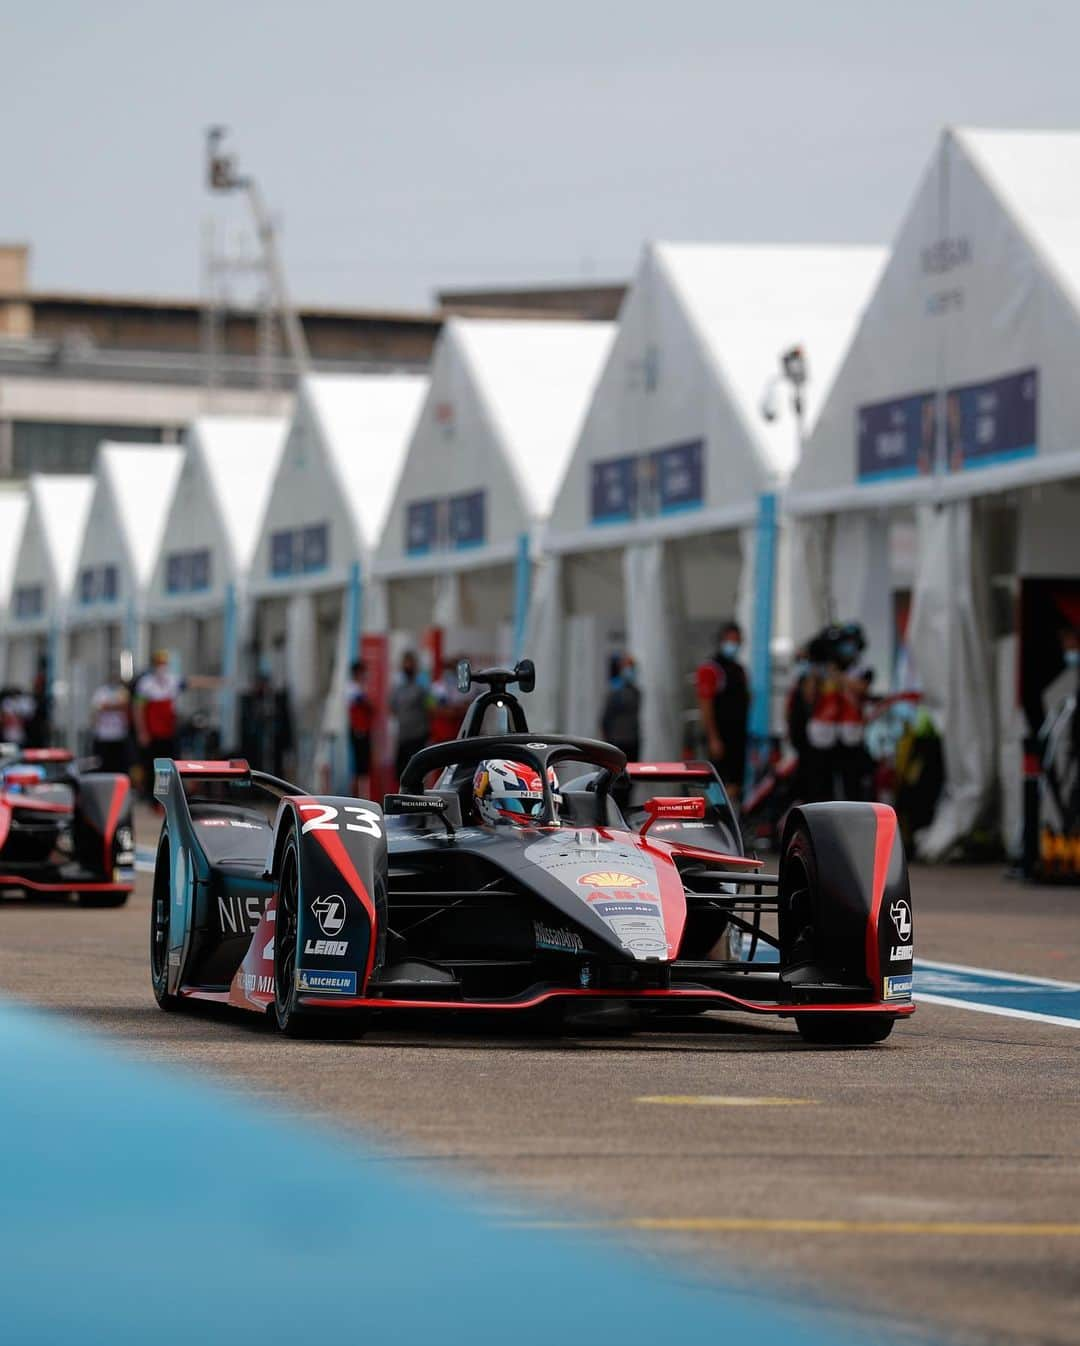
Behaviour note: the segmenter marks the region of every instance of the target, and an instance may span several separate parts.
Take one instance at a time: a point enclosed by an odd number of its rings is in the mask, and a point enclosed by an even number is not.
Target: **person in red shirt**
[[[368,797],[371,765],[371,739],[373,723],[373,709],[366,685],[366,666],[363,660],[357,660],[350,667],[350,679],[346,686],[346,697],[354,792],[359,797]]]
[[[176,757],[177,722],[176,702],[184,688],[213,688],[221,686],[222,680],[213,676],[194,675],[184,680],[171,670],[169,650],[159,649],[152,655],[152,667],[136,681],[134,692],[134,721],[136,736],[143,758],[143,793],[148,802],[153,802],[154,757]]]

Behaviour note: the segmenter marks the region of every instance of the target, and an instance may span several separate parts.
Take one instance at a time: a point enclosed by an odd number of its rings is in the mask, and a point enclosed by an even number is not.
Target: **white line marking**
[[[1025,982],[1037,985],[1055,986],[1059,988],[1080,991],[1080,983],[1015,973],[1000,970],[963,965],[926,959],[919,957],[915,959],[916,974],[921,967],[930,970],[952,971],[977,976],[996,977],[1015,982]]]
[[[1032,1021],[1080,1029],[1080,1018],[1070,1018],[1023,1010],[991,1004],[932,994],[915,992],[913,998],[919,1002]]]

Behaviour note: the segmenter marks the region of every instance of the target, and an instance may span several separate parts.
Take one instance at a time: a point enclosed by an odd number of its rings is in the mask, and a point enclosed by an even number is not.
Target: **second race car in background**
[[[125,903],[134,886],[135,863],[131,787],[128,775],[79,771],[69,751],[46,748],[18,750],[0,765],[0,890],[19,890],[30,895],[74,896],[85,906],[116,906]]]

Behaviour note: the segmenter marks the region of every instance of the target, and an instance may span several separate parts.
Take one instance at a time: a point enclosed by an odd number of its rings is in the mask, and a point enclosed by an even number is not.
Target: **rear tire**
[[[366,1030],[367,1016],[363,1011],[307,1011],[298,1006],[297,963],[299,944],[298,912],[300,899],[298,838],[293,827],[286,840],[281,855],[277,890],[274,949],[274,1000],[271,1012],[278,1031],[285,1036],[297,1039],[357,1038]]]
[[[159,1008],[169,1013],[179,1009],[182,1003],[180,996],[168,992],[168,960],[172,899],[171,870],[171,854],[167,832],[162,830],[155,861],[150,924],[150,962],[153,992]]]
[[[817,1045],[853,1046],[879,1043],[888,1038],[896,1022],[894,1018],[873,1014],[837,1014],[795,1015],[796,1025],[804,1041]]]

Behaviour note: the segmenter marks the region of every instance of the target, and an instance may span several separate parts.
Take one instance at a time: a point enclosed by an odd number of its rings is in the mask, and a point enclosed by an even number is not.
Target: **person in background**
[[[131,694],[118,676],[97,688],[91,699],[91,721],[93,740],[93,752],[102,771],[114,773],[127,773],[131,764]]]
[[[635,661],[628,653],[618,657],[609,686],[601,718],[601,734],[604,740],[621,749],[630,763],[640,760],[641,739],[640,716],[642,695],[637,683],[637,673]]]
[[[811,744],[809,732],[810,721],[819,692],[820,672],[810,660],[810,651],[805,648],[796,651],[792,669],[793,680],[787,699],[785,716],[788,740],[797,758],[794,792],[797,799],[804,802],[811,802],[824,796],[821,783],[826,769],[821,753]]]
[[[836,654],[842,701],[838,727],[836,774],[841,792],[839,797],[850,801],[869,800],[872,796],[872,763],[865,745],[865,725],[867,705],[874,674],[872,669],[861,659],[867,646],[863,628],[857,623],[850,623],[841,628]]]
[[[25,747],[47,747],[51,745],[51,725],[52,703],[49,675],[49,663],[47,655],[38,656],[36,670],[31,689],[34,707],[26,722]]]
[[[698,703],[705,732],[708,755],[721,777],[730,796],[737,801],[742,791],[746,768],[747,744],[747,723],[750,701],[749,683],[745,670],[738,658],[742,643],[741,627],[732,619],[719,629],[716,652],[698,667],[696,681]]]
[[[371,739],[373,724],[373,709],[366,685],[366,666],[363,660],[355,660],[350,667],[350,677],[345,689],[354,794],[367,798],[370,787],[371,755]]]
[[[148,803],[153,800],[154,773],[153,762],[156,757],[175,757],[177,732],[177,701],[184,688],[215,688],[221,685],[221,678],[199,675],[181,678],[171,670],[169,650],[159,649],[152,655],[151,668],[136,681],[134,692],[134,726],[143,764],[143,793]]]
[[[407,651],[402,657],[399,677],[391,692],[389,706],[397,725],[396,771],[399,780],[408,762],[414,754],[428,743],[430,730],[428,693],[419,681],[417,657],[413,651]]]
[[[460,692],[457,685],[457,661],[445,660],[439,678],[432,688],[430,730],[432,742],[447,742],[456,738],[463,722],[469,702],[469,696]]]
[[[27,726],[35,712],[35,698],[16,686],[8,686],[0,690],[0,741],[22,747],[27,745]]]
[[[240,755],[252,765],[280,777],[284,774],[284,754],[291,746],[291,722],[287,694],[275,690],[267,668],[259,668],[251,688],[240,697]]]

